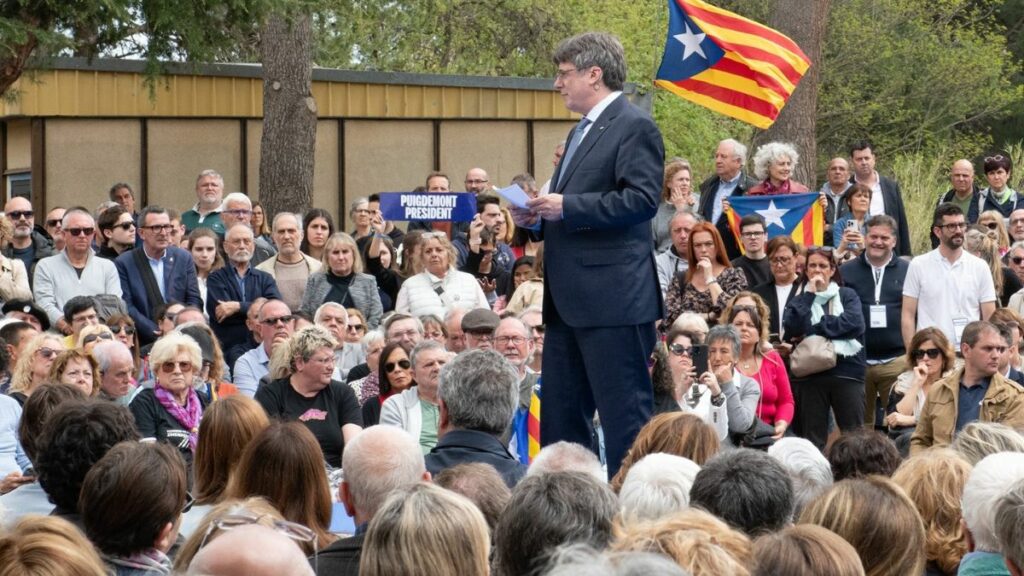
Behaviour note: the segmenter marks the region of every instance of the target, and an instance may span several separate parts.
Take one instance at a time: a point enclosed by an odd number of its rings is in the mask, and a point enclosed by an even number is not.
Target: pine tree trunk
[[[816,111],[820,64],[822,60],[822,49],[825,38],[830,0],[774,0],[775,7],[769,26],[789,36],[811,60],[812,64],[774,123],[770,128],[755,135],[754,148],[766,142],[781,141],[793,144],[801,157],[792,178],[809,186],[812,190],[816,188]]]
[[[312,93],[312,31],[308,15],[297,15],[293,20],[273,14],[262,27],[260,45],[264,78],[263,101],[263,126],[259,175],[260,198],[269,220],[278,211],[303,212],[310,208],[312,197],[317,117],[317,109]]]

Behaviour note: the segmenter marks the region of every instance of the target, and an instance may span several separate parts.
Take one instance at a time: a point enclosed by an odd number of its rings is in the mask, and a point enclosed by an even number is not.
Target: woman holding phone
[[[652,378],[654,384],[655,404],[655,414],[681,411],[694,414],[714,429],[719,439],[723,442],[728,436],[728,416],[721,388],[714,377],[698,379],[698,370],[707,375],[707,359],[706,348],[697,344],[700,338],[694,333],[675,327],[670,330],[664,346],[658,346],[655,351]]]
[[[924,405],[926,397],[934,383],[955,368],[955,355],[953,349],[944,333],[936,328],[930,327],[918,331],[913,337],[907,351],[906,362],[909,369],[898,377],[890,393],[885,423],[889,426],[889,434],[901,449],[909,449],[909,440],[916,427],[917,419]]]

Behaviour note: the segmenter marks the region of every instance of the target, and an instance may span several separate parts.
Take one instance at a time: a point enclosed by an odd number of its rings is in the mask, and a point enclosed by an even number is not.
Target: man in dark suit
[[[873,193],[868,213],[872,216],[885,213],[897,221],[898,231],[897,243],[895,253],[900,256],[912,256],[912,248],[906,214],[899,186],[895,181],[879,175],[875,168],[876,159],[870,142],[866,140],[861,140],[852,144],[850,153],[854,171],[851,182],[864,184],[872,189]]]
[[[757,184],[757,180],[747,175],[743,170],[746,159],[747,149],[744,145],[733,139],[727,139],[719,142],[715,156],[715,175],[708,178],[700,186],[700,203],[697,211],[705,220],[715,225],[721,236],[730,260],[737,258],[741,255],[738,245],[728,225],[728,221],[724,215],[723,202],[732,196],[743,196],[752,187]]]
[[[122,253],[115,260],[125,303],[129,313],[136,325],[142,346],[151,343],[160,335],[153,316],[155,308],[165,303],[178,302],[185,305],[202,306],[202,301],[198,287],[196,271],[191,255],[185,250],[171,244],[170,237],[171,224],[170,217],[166,210],[158,206],[145,207],[139,217],[139,232],[142,237],[142,246]]]
[[[614,476],[639,429],[651,418],[653,395],[646,363],[655,345],[654,321],[664,316],[649,224],[660,201],[664,159],[663,139],[654,121],[620,94],[626,74],[623,50],[617,39],[607,34],[587,33],[563,41],[553,55],[558,68],[554,85],[571,111],[585,115],[569,137],[566,149],[552,179],[551,193],[529,200],[526,210],[516,209],[515,216],[521,225],[531,226],[542,220],[541,234],[545,242],[545,287],[543,313],[547,328],[543,355],[544,375],[540,439],[545,446],[563,440],[590,446],[595,407],[603,424],[609,476]]]

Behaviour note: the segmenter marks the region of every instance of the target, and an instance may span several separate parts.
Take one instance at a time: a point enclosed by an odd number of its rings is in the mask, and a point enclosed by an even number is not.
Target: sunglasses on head
[[[102,332],[100,333],[90,334],[86,336],[82,339],[82,344],[86,345],[96,341],[100,339],[107,340],[113,340],[113,334],[106,332]]]
[[[928,349],[919,349],[912,352],[912,357],[916,362],[922,359],[926,356],[931,359],[935,359],[939,357],[941,353],[941,350],[937,348],[932,348]]]
[[[390,373],[394,371],[397,367],[402,369],[407,370],[411,367],[411,363],[407,360],[402,359],[397,362],[389,362],[384,365],[386,373]]]

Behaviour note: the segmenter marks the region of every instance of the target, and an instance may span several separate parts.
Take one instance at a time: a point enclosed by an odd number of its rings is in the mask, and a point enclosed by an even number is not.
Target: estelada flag
[[[768,239],[787,234],[799,245],[808,246],[819,246],[823,243],[824,227],[824,212],[820,202],[820,193],[814,193],[729,197],[730,209],[726,211],[729,226],[736,240],[737,245],[742,249],[740,226],[740,221],[744,216],[755,213],[761,215],[765,220]]]
[[[810,60],[793,41],[782,33],[728,11],[713,6],[701,0],[668,0],[670,17],[665,49],[655,84],[681,97],[720,113],[764,129],[772,124],[810,65]]]

